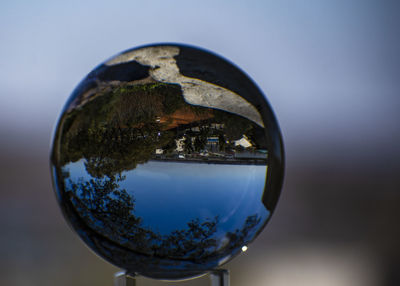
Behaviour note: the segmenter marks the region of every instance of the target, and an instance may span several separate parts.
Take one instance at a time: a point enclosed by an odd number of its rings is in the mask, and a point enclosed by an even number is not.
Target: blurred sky
[[[399,238],[397,204],[400,200],[397,175],[400,169],[400,79],[399,2],[382,0],[232,1],[18,1],[2,0],[0,5],[0,146],[2,216],[8,218],[17,213],[14,207],[22,201],[24,206],[20,218],[7,225],[7,219],[0,220],[4,234],[1,251],[0,265],[5,269],[0,280],[9,285],[43,285],[43,276],[12,276],[22,267],[28,269],[35,264],[29,252],[16,249],[46,249],[38,237],[29,232],[38,221],[24,217],[31,210],[39,211],[38,219],[49,220],[43,232],[56,233],[64,230],[49,183],[47,159],[52,129],[64,103],[78,82],[98,64],[119,52],[139,45],[158,42],[176,42],[194,45],[214,51],[232,61],[249,74],[265,93],[276,114],[284,136],[287,155],[287,171],[285,187],[278,210],[271,222],[270,238],[261,237],[258,249],[267,250],[269,244],[274,246],[274,260],[265,260],[253,252],[257,266],[251,268],[261,275],[272,274],[267,278],[257,278],[253,285],[263,285],[264,279],[270,285],[323,285],[362,285],[398,285],[394,271],[400,252],[395,243]],[[63,245],[79,245],[71,233],[65,230]],[[253,276],[239,271],[249,261],[238,258],[239,266],[232,265],[245,278]],[[53,259],[49,253],[43,261],[43,267],[50,267]],[[284,269],[294,269],[296,274],[292,280],[286,277]],[[28,237],[19,244],[9,242],[23,234]],[[287,246],[285,242],[301,242],[302,247]],[[330,231],[322,232],[324,222],[330,224]],[[65,264],[56,268],[46,268],[55,273]],[[262,264],[269,265],[269,272],[263,271]],[[346,250],[362,249],[354,255]],[[372,278],[368,275],[375,272],[380,275]],[[314,281],[306,273],[315,273]],[[35,209],[38,200],[43,208]],[[333,247],[319,246],[331,242]],[[319,245],[309,251],[307,246]],[[339,239],[339,233],[348,239]]]
[[[96,65],[120,51],[143,44],[158,42],[177,42],[191,44],[209,49],[226,57],[243,69],[253,78],[267,95],[276,112],[285,136],[296,138],[296,142],[315,147],[320,144],[352,144],[355,148],[362,139],[365,151],[372,151],[380,144],[384,144],[388,133],[398,133],[397,115],[400,66],[400,40],[397,23],[398,5],[393,1],[289,1],[278,1],[116,1],[112,3],[105,1],[2,1],[0,8],[0,52],[3,56],[0,68],[0,128],[17,133],[48,133],[68,96],[77,83]]]

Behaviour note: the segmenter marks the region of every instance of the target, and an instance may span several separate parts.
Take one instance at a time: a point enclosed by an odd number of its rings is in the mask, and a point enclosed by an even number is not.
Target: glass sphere
[[[57,199],[67,221],[89,247],[106,260],[132,274],[138,274],[157,279],[182,279],[200,275],[225,263],[247,248],[248,244],[261,232],[274,209],[281,189],[283,174],[283,150],[280,132],[272,111],[261,91],[243,72],[226,60],[210,52],[188,46],[173,44],[160,44],[131,49],[114,57],[100,65],[87,75],[72,93],[60,116],[54,137],[51,156],[52,178]]]

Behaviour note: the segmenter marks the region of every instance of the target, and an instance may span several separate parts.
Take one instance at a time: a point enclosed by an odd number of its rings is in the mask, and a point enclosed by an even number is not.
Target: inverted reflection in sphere
[[[108,261],[132,273],[163,279],[178,279],[196,276],[225,263],[247,246],[264,227],[274,208],[280,192],[283,171],[281,139],[274,116],[262,93],[246,75],[227,61],[211,53],[192,47],[177,45],[153,45],[130,50],[115,57],[94,69],[75,89],[61,114],[54,139],[51,162],[57,199],[68,222],[91,249]]]

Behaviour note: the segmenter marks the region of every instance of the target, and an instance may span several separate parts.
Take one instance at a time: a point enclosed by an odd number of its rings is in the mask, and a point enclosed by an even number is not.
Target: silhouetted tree
[[[223,151],[221,152],[225,151],[226,144],[226,140],[225,137],[223,133],[219,133],[218,137],[219,151]]]
[[[186,134],[184,137],[184,139],[183,144],[184,142],[183,148],[185,153],[190,154],[194,151],[194,148],[192,142],[192,137],[190,135]]]
[[[135,199],[124,189],[120,189],[119,183],[126,178],[119,176],[92,178],[88,180],[81,178],[75,181],[67,179],[65,194],[80,216],[89,228],[119,244],[141,253],[161,258],[165,257],[171,259],[200,261],[205,260],[216,255],[221,257],[243,245],[251,237],[250,233],[260,221],[259,215],[253,215],[248,217],[242,229],[227,233],[228,242],[225,246],[218,248],[217,241],[215,235],[218,229],[218,216],[202,221],[198,218],[188,221],[186,229],[175,230],[168,234],[162,235],[148,227],[143,226],[142,219],[135,215]]]
[[[135,201],[127,192],[125,189],[119,189],[118,183],[125,177],[115,176],[102,178],[93,178],[87,181],[82,178],[75,182],[70,179],[67,181],[65,193],[81,217],[89,227],[98,232],[104,234],[108,237],[121,243],[125,240],[129,240],[132,231],[139,225],[141,220],[133,215],[134,205]]]
[[[255,215],[248,216],[242,228],[238,229],[234,232],[228,232],[227,237],[229,239],[229,243],[225,246],[226,251],[230,251],[234,249],[241,248],[245,242],[249,240],[250,232],[259,224],[261,219],[258,215],[254,214]]]

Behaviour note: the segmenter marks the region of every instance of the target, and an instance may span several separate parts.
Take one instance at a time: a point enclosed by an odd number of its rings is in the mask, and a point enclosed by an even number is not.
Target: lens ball
[[[138,274],[157,279],[183,279],[201,275],[225,263],[241,252],[245,251],[269,220],[279,197],[283,175],[283,151],[281,137],[275,117],[263,94],[248,76],[230,62],[210,52],[195,47],[173,44],[158,44],[131,49],[104,62],[87,75],[72,93],[61,114],[56,129],[52,146],[51,161],[53,184],[58,202],[66,219],[74,230],[91,249],[106,260],[132,274]]]

